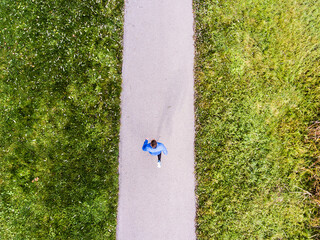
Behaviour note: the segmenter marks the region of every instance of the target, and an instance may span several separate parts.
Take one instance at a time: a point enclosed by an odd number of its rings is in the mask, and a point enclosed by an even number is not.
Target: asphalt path
[[[193,69],[194,57],[192,0],[126,0],[125,6],[124,44],[123,61],[123,78],[121,100],[121,113],[119,171],[119,199],[117,221],[117,240],[191,240],[196,239],[195,228],[195,216],[196,212],[195,197],[194,154],[194,82]],[[141,150],[145,138],[157,140],[165,145],[168,151],[168,155],[162,154],[162,167],[157,169],[157,157]]]

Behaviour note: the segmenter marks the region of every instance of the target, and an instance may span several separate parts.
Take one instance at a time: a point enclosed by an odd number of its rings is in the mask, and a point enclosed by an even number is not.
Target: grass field
[[[118,147],[119,135],[122,46],[122,17],[123,1],[110,0],[110,1],[77,0],[67,1],[23,0],[19,1],[5,0],[0,2],[0,170],[0,239],[115,239],[117,199],[118,189]]]
[[[320,1],[249,0],[227,1],[198,0],[194,2],[196,22],[196,122],[197,126],[196,143],[196,160],[198,209],[197,214],[197,234],[199,239],[320,239],[319,207],[320,199],[319,176],[319,148],[320,127],[319,123],[320,91]]]

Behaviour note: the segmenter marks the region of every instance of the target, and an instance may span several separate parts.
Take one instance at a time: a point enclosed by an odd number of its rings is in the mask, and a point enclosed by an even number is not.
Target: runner
[[[142,149],[143,151],[147,151],[152,155],[157,155],[158,157],[158,163],[157,167],[160,168],[161,168],[161,153],[163,150],[163,152],[166,156],[168,152],[167,151],[166,147],[162,143],[155,141],[157,140],[152,140],[149,145],[148,140],[149,139],[145,139]]]

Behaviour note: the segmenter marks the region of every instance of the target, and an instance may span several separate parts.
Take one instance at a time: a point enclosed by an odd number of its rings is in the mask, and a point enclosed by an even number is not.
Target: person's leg
[[[158,156],[158,168],[161,168],[161,152]]]

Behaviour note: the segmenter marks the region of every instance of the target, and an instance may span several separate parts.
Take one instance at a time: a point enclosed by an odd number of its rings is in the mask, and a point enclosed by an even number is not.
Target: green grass
[[[317,139],[320,135],[319,130],[314,137],[309,127],[319,119],[320,99],[320,1],[292,1],[259,0],[221,1],[194,1],[196,22],[196,131],[196,160],[198,209],[197,214],[197,234],[199,239],[303,239],[320,237],[319,202],[319,164],[317,160],[320,147]]]
[[[115,239],[118,184],[118,149],[119,133],[122,47],[123,1],[85,1],[5,0],[0,2],[0,168],[0,239]]]

